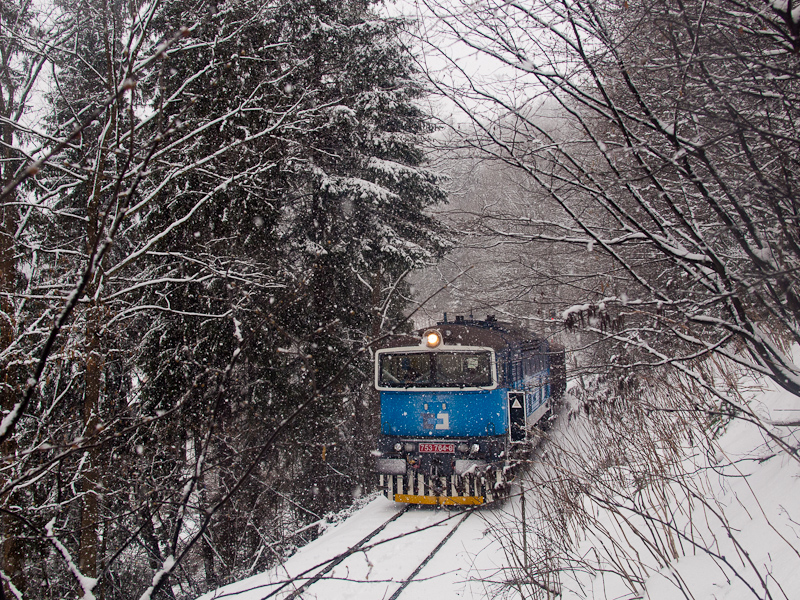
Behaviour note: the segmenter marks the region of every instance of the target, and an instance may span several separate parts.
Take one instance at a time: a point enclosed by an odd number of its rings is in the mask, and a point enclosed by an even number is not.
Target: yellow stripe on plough
[[[394,499],[395,502],[414,504],[439,505],[479,505],[484,503],[484,497],[480,496],[434,496],[395,494]]]

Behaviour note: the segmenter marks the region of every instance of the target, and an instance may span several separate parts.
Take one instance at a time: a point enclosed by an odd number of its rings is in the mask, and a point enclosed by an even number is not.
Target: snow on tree
[[[741,383],[756,372],[798,398],[797,228],[798,16],[792,4],[729,1],[581,2],[543,0],[524,4],[488,2],[421,2],[438,20],[440,37],[425,38],[429,50],[448,48],[427,64],[446,64],[447,73],[429,71],[429,78],[462,116],[453,119],[452,136],[460,148],[468,147],[497,174],[511,171],[528,196],[508,202],[501,192],[482,206],[479,230],[506,247],[564,248],[565,261],[550,261],[555,286],[573,287],[559,312],[564,324],[574,332],[573,348],[596,373],[578,380],[567,420],[589,424],[574,437],[585,451],[545,444],[535,484],[537,503],[528,545],[513,552],[519,575],[508,586],[540,598],[561,592],[558,581],[577,555],[594,577],[608,566],[628,584],[627,594],[642,595],[650,572],[642,568],[637,540],[669,551],[658,557],[658,567],[669,573],[681,556],[705,552],[730,577],[741,578],[755,597],[782,595],[763,564],[749,563],[742,572],[726,563],[727,555],[716,555],[722,538],[749,525],[749,515],[725,523],[724,510],[713,515],[729,529],[705,538],[689,551],[674,540],[705,518],[692,514],[685,530],[675,526],[666,493],[707,500],[692,489],[693,458],[707,454],[736,478],[736,464],[714,453],[715,437],[726,427],[754,427],[770,460],[796,462],[797,420],[751,402]],[[608,534],[608,557],[600,558],[579,543],[614,520],[639,523],[624,535]],[[537,272],[523,275],[512,290],[533,304]],[[471,67],[475,56],[493,66],[490,74]],[[750,448],[740,460],[762,460],[761,451]],[[523,305],[509,294],[504,306]],[[687,597],[696,591],[676,586]]]
[[[4,98],[18,103],[4,167],[4,232],[17,231],[16,246],[3,247],[3,311],[13,315],[11,328],[3,327],[3,360],[19,369],[4,389],[2,441],[15,473],[2,480],[6,550],[2,566],[8,592],[25,594],[25,581],[42,597],[186,596],[276,561],[314,531],[296,531],[364,484],[365,439],[353,441],[371,424],[364,377],[365,347],[373,337],[398,325],[404,308],[404,275],[436,257],[447,244],[443,231],[425,212],[444,198],[435,173],[426,169],[420,143],[433,127],[417,103],[423,94],[401,38],[404,23],[380,18],[364,2],[238,2],[111,5],[89,1],[57,4],[43,24],[46,56],[29,43],[28,77],[47,64],[47,116],[33,133],[21,127],[17,113],[28,92],[6,86]],[[23,134],[40,143],[35,165],[24,158]]]
[[[458,90],[438,84],[473,120],[472,144],[525,175],[534,189],[560,210],[516,238],[560,243],[604,255],[616,271],[612,284],[586,297],[587,308],[563,313],[570,326],[582,319],[595,333],[623,343],[632,365],[672,364],[680,368],[694,358],[716,353],[769,376],[792,393],[800,393],[798,368],[784,350],[786,341],[799,341],[794,279],[798,255],[793,219],[796,182],[796,20],[785,8],[723,0],[714,3],[656,2],[647,5],[541,2],[526,8],[492,3],[431,6],[455,36],[474,51],[497,62],[500,75],[487,83],[476,78]],[[559,112],[563,124],[557,133],[543,123],[540,109]]]

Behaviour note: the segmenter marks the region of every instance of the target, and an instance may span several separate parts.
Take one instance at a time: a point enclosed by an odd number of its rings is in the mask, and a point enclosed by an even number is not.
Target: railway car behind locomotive
[[[379,484],[388,498],[398,502],[418,504],[474,505],[492,502],[506,495],[517,459],[530,448],[526,443],[531,428],[550,416],[554,405],[566,389],[564,348],[519,326],[497,321],[491,314],[483,321],[458,317],[449,323],[446,314],[436,327],[419,331],[416,336],[397,336],[375,354],[375,384],[380,393],[381,427],[376,462]]]

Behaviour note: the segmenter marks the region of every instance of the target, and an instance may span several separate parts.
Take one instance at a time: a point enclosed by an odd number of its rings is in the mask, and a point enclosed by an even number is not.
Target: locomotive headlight
[[[407,452],[413,452],[415,449],[415,444],[410,442],[406,442],[404,445],[404,450]]]
[[[430,330],[424,333],[424,339],[426,346],[430,348],[434,348],[441,344],[441,336],[439,332],[435,330]]]
[[[467,443],[460,443],[457,448],[459,452],[463,453],[467,453],[469,451],[470,447]]]
[[[398,442],[394,446],[394,450],[400,452],[402,448],[402,444]]]
[[[479,452],[480,448],[480,446],[476,443],[474,444],[473,444],[470,450],[472,454]]]

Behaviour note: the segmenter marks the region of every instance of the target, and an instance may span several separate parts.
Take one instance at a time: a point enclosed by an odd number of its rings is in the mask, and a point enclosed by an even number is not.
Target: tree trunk
[[[98,573],[99,516],[99,450],[93,445],[87,451],[86,468],[81,479],[82,499],[79,567],[84,576],[96,578]],[[86,384],[83,411],[85,437],[89,438],[97,433],[99,423],[99,407],[101,380],[103,363],[100,351],[98,307],[94,306],[88,311],[86,334]]]
[[[97,271],[91,275],[91,282],[86,288],[85,294],[90,300],[86,315],[85,340],[85,386],[83,412],[84,436],[90,438],[98,434],[100,425],[100,399],[104,364],[100,332],[102,328],[102,305],[99,295],[102,278],[102,267],[97,264]],[[86,468],[81,479],[82,499],[79,562],[79,567],[84,576],[96,578],[99,571],[98,562],[100,513],[100,455],[100,448],[93,443],[87,450]],[[87,203],[86,252],[88,260],[92,261],[99,246],[102,232],[100,196],[104,180],[108,150],[108,139],[102,136],[99,147],[99,155],[90,196]],[[116,109],[112,108],[109,117],[112,121],[108,131],[115,132]],[[99,588],[94,593],[100,598]]]

